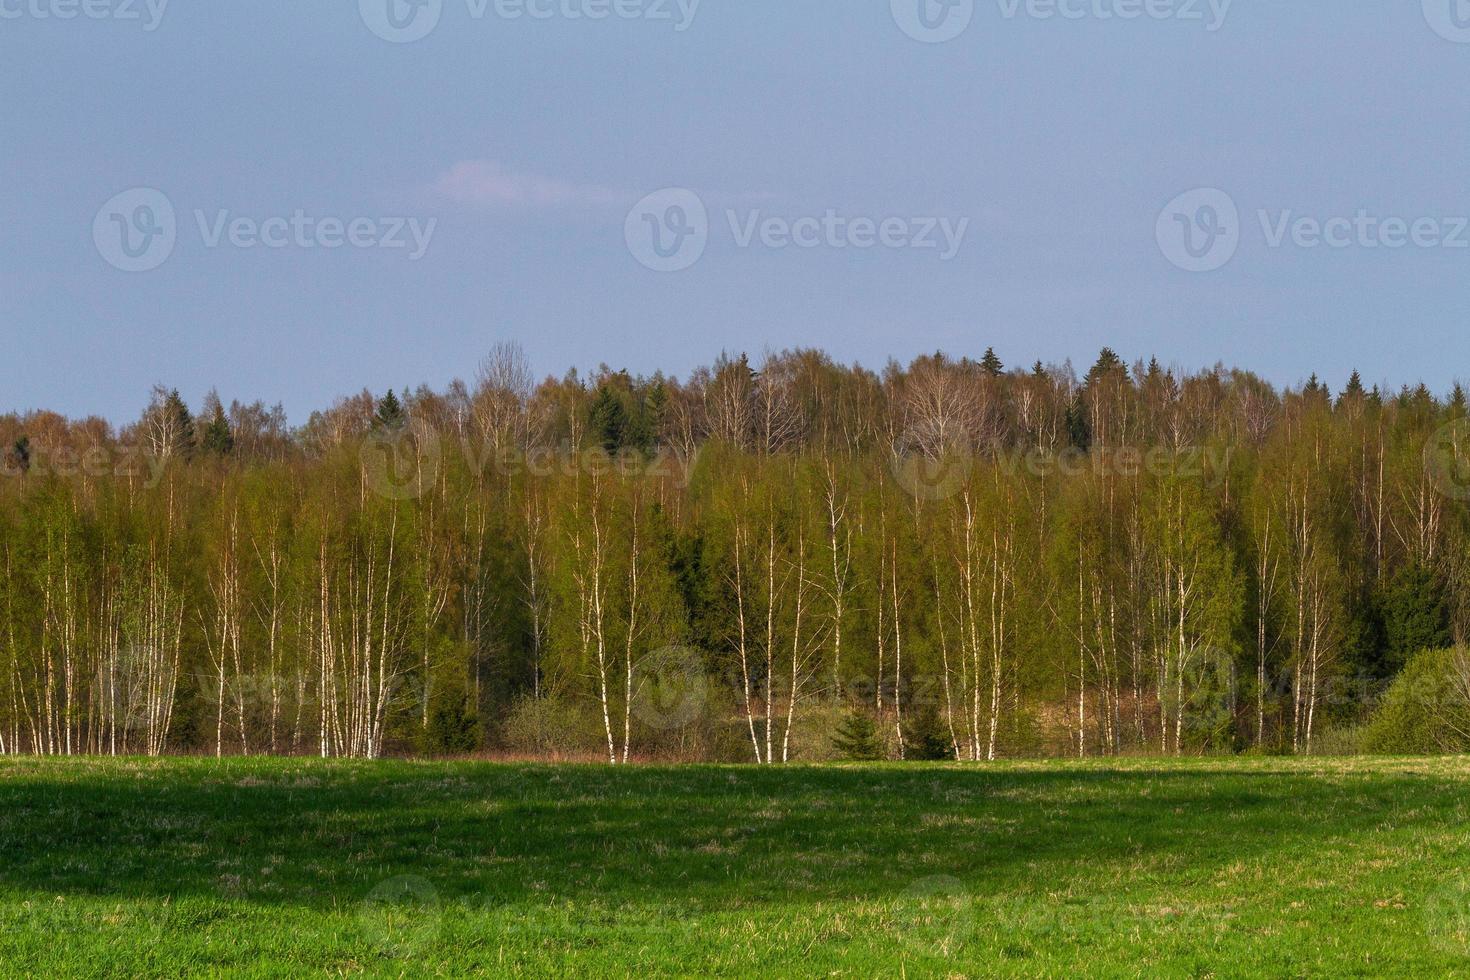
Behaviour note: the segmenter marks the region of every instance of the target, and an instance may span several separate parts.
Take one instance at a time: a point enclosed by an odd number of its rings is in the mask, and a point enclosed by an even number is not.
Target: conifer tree
[[[981,361],[981,365],[985,372],[991,377],[998,377],[1004,372],[1004,367],[1003,363],[996,354],[993,347],[988,347]]]
[[[407,422],[407,415],[401,403],[391,388],[378,404],[373,421],[373,428],[394,431],[402,428]]]
[[[878,761],[885,758],[885,752],[874,720],[864,712],[852,712],[840,725],[833,739],[833,745],[843,759],[850,761]]]
[[[234,448],[234,440],[228,420],[220,403],[216,397],[213,402],[211,417],[205,427],[201,444],[206,453],[223,456],[231,454]]]

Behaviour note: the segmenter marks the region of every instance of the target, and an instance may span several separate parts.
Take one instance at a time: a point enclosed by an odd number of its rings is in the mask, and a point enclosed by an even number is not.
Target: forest
[[[1465,392],[1365,385],[1356,373],[1337,391],[1317,379],[1284,391],[1243,369],[1184,371],[1103,352],[1081,376],[1068,364],[1009,369],[992,350],[977,359],[934,354],[874,371],[809,350],[722,356],[681,380],[608,369],[537,379],[517,345],[498,344],[466,383],[349,396],[293,426],[280,408],[211,396],[194,408],[160,385],[137,420],[124,425],[39,411],[0,417],[0,754],[387,756],[484,754],[626,763],[650,759],[770,763],[848,758],[997,760],[1022,757],[1336,752],[1361,743],[1404,676],[1420,676],[1410,701],[1448,719],[1423,750],[1456,748],[1443,732],[1465,736],[1470,670],[1454,649],[1470,627],[1470,441]],[[1408,669],[1433,650],[1438,668]]]

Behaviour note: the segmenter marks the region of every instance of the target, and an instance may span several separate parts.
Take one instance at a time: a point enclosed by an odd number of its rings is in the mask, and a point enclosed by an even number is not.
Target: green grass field
[[[0,974],[41,976],[312,975],[742,976],[1429,975],[1470,972],[1470,760],[1305,762],[1280,760],[952,766],[598,768],[460,763],[330,763],[297,760],[47,761],[0,761]]]

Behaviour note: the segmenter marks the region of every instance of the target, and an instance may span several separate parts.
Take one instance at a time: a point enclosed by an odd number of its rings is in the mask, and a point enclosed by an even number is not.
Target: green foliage
[[[1426,651],[1412,657],[1387,692],[1363,733],[1363,748],[1370,753],[1392,755],[1417,755],[1470,752],[1470,661],[1464,649]]]
[[[1092,442],[1092,434],[1085,407],[1080,401],[1074,400],[1066,407],[1063,426],[1069,446],[1085,453],[1090,450]]]
[[[450,699],[436,704],[431,711],[424,741],[427,751],[435,755],[460,755],[475,751],[480,747],[480,727],[477,713],[469,703],[462,699]]]
[[[373,427],[380,430],[395,431],[404,427],[408,420],[407,412],[393,390],[389,389],[387,393],[377,404],[373,421]]]
[[[1445,597],[1445,590],[1437,575],[1423,565],[1413,564],[1401,570],[1395,577],[1384,599],[1383,612],[1386,675],[1390,676],[1403,667],[1410,657],[1422,651],[1445,648],[1451,641],[1450,613]]]
[[[560,758],[597,757],[606,751],[591,704],[559,697],[536,698],[527,696],[517,700],[510,708],[503,723],[502,742],[510,751],[543,757]]]
[[[833,745],[842,758],[851,761],[877,761],[886,757],[882,741],[873,718],[864,712],[853,712],[848,714],[833,736]]]
[[[623,445],[628,423],[627,413],[621,400],[606,384],[598,389],[590,410],[590,421],[594,440],[607,452],[616,453]]]
[[[228,420],[220,403],[216,400],[213,405],[212,414],[205,428],[201,443],[204,452],[220,456],[226,456],[232,453],[234,448],[234,440]]]
[[[933,705],[926,705],[916,712],[907,726],[906,733],[905,758],[914,761],[941,761],[954,759],[954,749],[950,734],[939,710]]]

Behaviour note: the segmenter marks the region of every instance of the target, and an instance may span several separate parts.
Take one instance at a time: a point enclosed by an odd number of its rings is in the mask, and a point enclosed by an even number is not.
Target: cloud
[[[540,175],[510,172],[494,160],[468,160],[456,163],[434,183],[433,188],[438,195],[458,203],[489,209],[529,209],[586,206],[608,206],[624,200],[629,196],[601,186],[577,183]]]

